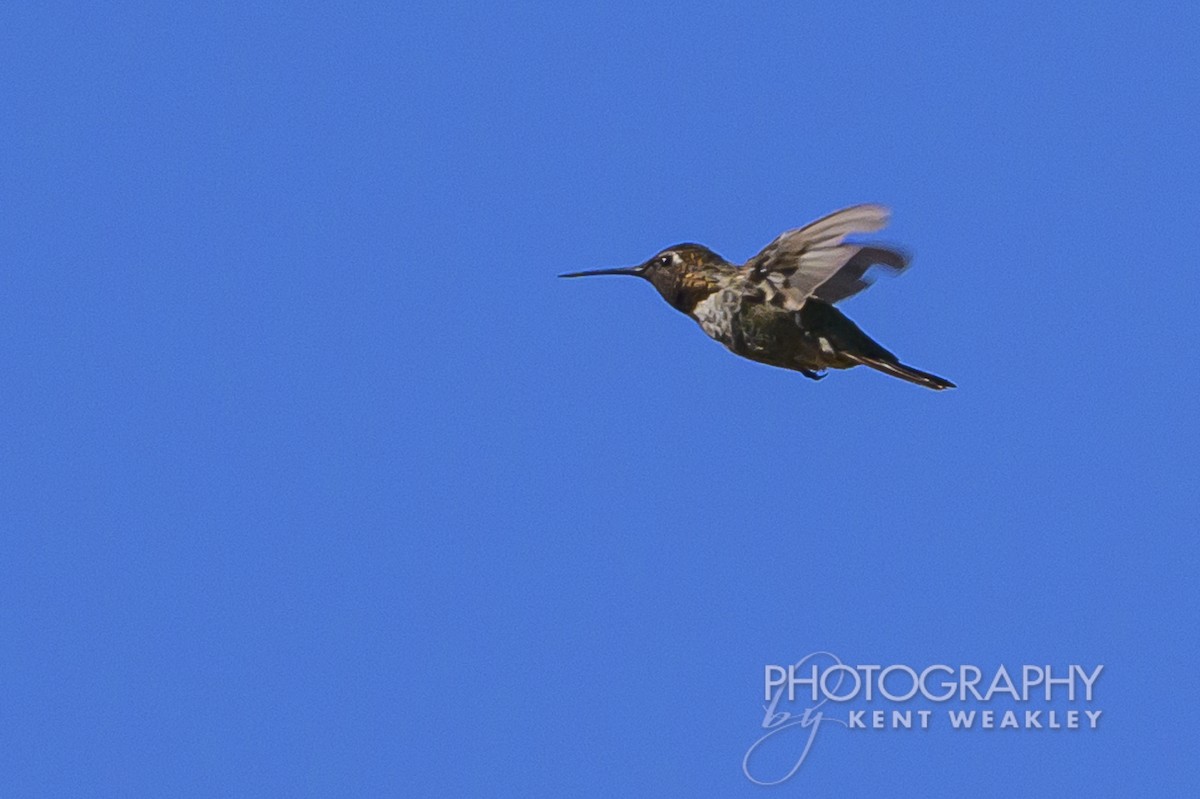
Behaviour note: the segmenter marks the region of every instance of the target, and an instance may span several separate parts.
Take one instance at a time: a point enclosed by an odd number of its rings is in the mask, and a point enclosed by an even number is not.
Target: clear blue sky
[[[9,3],[1,13],[0,300],[0,792],[6,796],[683,796],[804,795],[1037,796],[1196,792],[1198,513],[1196,314],[1200,205],[1198,12],[1185,4],[976,4],[704,4],[636,4],[411,5]],[[624,279],[560,282],[558,272],[639,262],[667,244],[694,239],[743,261],[779,232],[856,201],[887,203],[896,215],[885,237],[915,252],[912,270],[846,303],[846,313],[908,361],[960,384],[941,395],[859,369],[815,382],[732,357],[641,283]],[[760,732],[763,669],[818,649],[853,663],[1102,664],[1097,732],[823,733],[800,774],[775,790],[756,788],[741,774],[742,755]]]

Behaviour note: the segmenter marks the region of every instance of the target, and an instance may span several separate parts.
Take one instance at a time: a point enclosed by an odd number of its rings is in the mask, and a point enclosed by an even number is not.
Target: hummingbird
[[[845,369],[861,365],[936,391],[956,387],[953,382],[902,363],[898,357],[872,339],[834,305],[866,289],[873,282],[867,272],[876,265],[897,274],[907,268],[910,259],[904,252],[884,245],[846,242],[847,235],[876,232],[887,225],[891,211],[882,205],[864,204],[838,210],[801,228],[785,231],[742,266],[729,262],[703,244],[685,243],[668,247],[637,266],[567,273],[562,278],[602,275],[629,275],[649,281],[670,305],[695,320],[704,332],[736,354],[757,362],[796,371],[813,380],[824,379],[828,369]]]

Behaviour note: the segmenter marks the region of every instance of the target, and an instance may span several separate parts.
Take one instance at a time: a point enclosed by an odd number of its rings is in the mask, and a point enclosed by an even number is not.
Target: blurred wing
[[[832,304],[853,296],[870,286],[874,281],[874,276],[869,277],[865,274],[874,266],[882,267],[891,273],[898,274],[904,271],[909,265],[909,256],[902,251],[876,245],[863,247],[842,267],[816,289],[813,296]]]
[[[830,290],[831,295],[850,296],[868,285],[862,276],[872,264],[855,259],[865,249],[889,255],[881,264],[906,263],[902,255],[881,249],[843,243],[846,236],[853,233],[875,232],[886,226],[891,212],[881,205],[859,205],[840,210],[798,229],[784,232],[745,265],[747,279],[752,285],[761,286],[769,303],[790,310],[799,310],[807,298],[853,263],[845,279]]]

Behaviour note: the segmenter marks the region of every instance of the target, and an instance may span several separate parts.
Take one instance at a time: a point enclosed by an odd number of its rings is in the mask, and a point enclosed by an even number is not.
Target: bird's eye
[[[672,260],[671,254],[665,254],[658,257],[657,263],[662,266],[666,266],[670,264]]]

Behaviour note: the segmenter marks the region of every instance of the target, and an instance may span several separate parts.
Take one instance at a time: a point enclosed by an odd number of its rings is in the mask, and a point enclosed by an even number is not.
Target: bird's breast
[[[704,331],[736,354],[758,361],[794,368],[797,363],[813,364],[823,361],[821,343],[802,326],[796,312],[782,310],[761,302],[747,302],[741,292],[730,290],[716,293],[697,305],[693,315]]]
[[[691,314],[707,335],[726,344],[731,343],[741,301],[740,293],[732,289],[724,289],[714,292],[696,304]]]

